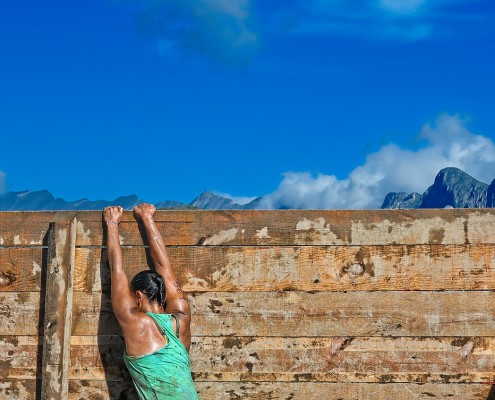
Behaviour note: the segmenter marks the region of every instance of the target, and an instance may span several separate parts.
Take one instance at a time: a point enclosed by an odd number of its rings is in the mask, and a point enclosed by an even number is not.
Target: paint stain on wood
[[[232,228],[228,230],[223,230],[219,232],[200,240],[201,245],[221,245],[229,242],[234,240],[236,236],[239,229],[237,228]]]
[[[429,243],[432,244],[442,244],[445,236],[445,229],[441,228],[437,228],[439,229],[430,229],[429,234]]]

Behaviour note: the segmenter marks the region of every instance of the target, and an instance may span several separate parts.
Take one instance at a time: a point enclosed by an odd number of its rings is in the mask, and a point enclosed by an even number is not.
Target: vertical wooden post
[[[48,239],[47,275],[45,296],[44,329],[42,367],[41,400],[66,400],[68,396],[68,372],[70,360],[70,342],[72,318],[73,283],[75,250],[76,218],[74,218],[50,224],[50,231]]]

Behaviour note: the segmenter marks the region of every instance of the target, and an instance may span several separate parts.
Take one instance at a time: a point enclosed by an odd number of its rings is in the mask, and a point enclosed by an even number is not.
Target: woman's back
[[[159,330],[167,339],[167,344],[156,352],[146,355],[135,357],[124,353],[124,361],[130,373],[140,397],[142,399],[162,400],[169,399],[193,400],[198,398],[192,379],[190,369],[190,363],[187,350],[173,331],[171,314],[157,314],[149,312],[147,314],[155,321]]]

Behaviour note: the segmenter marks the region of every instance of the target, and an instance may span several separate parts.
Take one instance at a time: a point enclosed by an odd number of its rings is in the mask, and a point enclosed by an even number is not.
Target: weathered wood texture
[[[495,210],[453,210],[347,211],[158,211],[155,218],[169,248],[170,258],[189,297],[193,312],[192,371],[201,399],[397,399],[446,398],[485,400],[495,397],[495,305]],[[65,354],[71,361],[55,363],[68,393],[60,397],[74,400],[138,399],[122,361],[123,341],[110,304],[108,265],[100,212],[21,212],[0,214],[0,399],[40,399],[48,378],[43,371],[43,357]],[[127,211],[119,228],[125,265],[129,277],[149,266],[144,231]],[[56,260],[68,273],[73,266],[73,287],[65,280],[62,292],[55,293],[52,274],[54,266],[49,243],[50,224],[68,227],[75,217],[70,243]],[[46,329],[56,303],[61,311],[68,311],[73,306],[58,332],[60,351],[50,350]]]
[[[168,253],[185,290],[197,292],[208,291],[277,291],[282,290],[329,291],[446,290],[489,290],[495,286],[495,244],[479,244],[475,245],[420,245],[348,246],[223,246],[209,247],[193,246],[169,247]],[[78,248],[76,254],[75,291],[108,291],[110,287],[109,271],[105,248]],[[140,271],[148,268],[145,248],[123,248],[125,269],[130,278]]]
[[[240,337],[194,337],[191,349],[193,372],[196,381],[212,381],[319,382],[370,382],[375,383],[396,382],[439,383],[493,382],[495,378],[495,338],[465,338],[450,337],[436,338],[394,338],[340,337],[328,338]],[[123,346],[122,338],[116,336],[72,336],[70,378],[124,380],[127,375],[121,366]]]
[[[493,390],[490,385],[476,384],[450,384],[446,385],[428,384],[403,384],[391,383],[385,384],[351,383],[285,382],[225,382],[220,385],[215,382],[197,382],[196,387],[202,400],[241,400],[245,399],[262,400],[287,400],[332,399],[360,399],[377,400],[392,399],[403,400],[426,399],[446,399],[487,400]],[[115,399],[138,400],[133,390],[131,382],[91,380],[69,380],[69,400],[99,400],[108,398]],[[36,400],[35,389],[37,382],[33,380],[6,380],[0,382],[0,399],[5,400]]]
[[[350,292],[346,293],[318,292],[312,293],[300,291],[296,292],[234,292],[190,293],[189,298],[194,316],[193,331],[198,336],[234,335],[247,336],[259,335],[296,337],[301,336],[319,337],[344,335],[375,336],[492,336],[495,331],[495,293],[488,291],[414,292]],[[112,335],[121,333],[111,308],[109,293],[93,293],[75,292],[74,297],[74,307],[72,330],[73,335]],[[39,293],[7,292],[0,294],[0,335],[36,335],[39,330]]]
[[[195,382],[201,400],[242,400],[246,399],[259,400],[306,400],[321,399],[384,400],[445,399],[488,400],[493,389],[489,385],[477,384],[450,384],[446,385],[428,384],[404,384],[390,383],[386,384],[366,383],[330,383],[308,382],[223,382],[219,384],[215,382]],[[69,400],[103,399],[111,393],[111,399],[120,399],[137,400],[127,382],[80,381],[70,380]]]
[[[491,244],[461,245],[336,246],[313,246],[269,247],[265,246],[169,247],[169,254],[185,289],[189,291],[250,291],[295,290],[318,291],[429,290],[490,290],[495,285],[495,245]],[[41,268],[44,250],[40,248],[0,248],[0,287],[2,291],[38,291],[41,287]],[[76,253],[74,291],[109,291],[109,273],[105,248],[77,248]],[[145,248],[123,248],[124,260],[129,277],[148,266]]]
[[[251,293],[237,292],[190,293],[189,298],[194,316],[192,328],[195,335],[204,336],[234,335],[241,336],[275,336],[294,337],[305,336],[316,337],[339,336],[492,336],[495,331],[495,293],[487,291],[417,292],[350,292],[346,293],[318,292],[255,292]],[[96,293],[88,294],[75,292],[73,328],[73,335],[120,334],[120,329],[113,314],[108,293]],[[21,324],[17,330],[21,332],[25,329]]]
[[[495,209],[464,210],[460,209],[436,210],[390,210],[338,211],[321,210],[239,211],[160,211],[156,216],[157,225],[164,235],[166,244],[171,245],[219,245],[223,244],[234,245],[364,245],[407,244],[454,244],[493,243],[492,239],[495,235]],[[88,212],[78,215],[78,246],[99,245],[103,242],[101,212]],[[131,213],[126,213],[120,229],[123,242],[127,245],[143,245],[142,235]]]
[[[272,400],[346,399],[384,400],[389,399],[403,400],[424,399],[455,399],[488,400],[492,389],[486,385],[462,384],[437,385],[433,384],[398,384],[338,383],[328,383],[306,382],[286,383],[272,382],[268,383],[262,382],[235,382],[223,384],[220,388],[213,382],[209,383],[197,382],[197,388],[202,400],[231,400],[235,399]]]
[[[49,232],[47,264],[47,275],[45,292],[44,313],[42,368],[41,400],[66,399],[68,395],[68,374],[70,358],[70,340],[72,325],[72,311],[75,244],[75,230],[76,220],[73,219],[65,223],[53,223]]]

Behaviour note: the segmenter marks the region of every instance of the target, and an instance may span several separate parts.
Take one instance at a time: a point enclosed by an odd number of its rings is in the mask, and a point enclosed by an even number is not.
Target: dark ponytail
[[[157,300],[161,306],[165,304],[165,290],[164,279],[162,275],[156,273],[158,286],[159,291],[158,292],[159,295]]]
[[[138,291],[138,290],[144,293],[150,302],[151,303],[157,302],[158,304],[163,306],[165,301],[165,289],[164,280],[162,276],[154,271],[150,270],[142,271],[135,275],[131,282],[131,287],[133,292]]]

